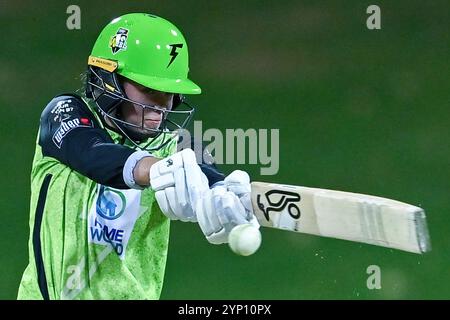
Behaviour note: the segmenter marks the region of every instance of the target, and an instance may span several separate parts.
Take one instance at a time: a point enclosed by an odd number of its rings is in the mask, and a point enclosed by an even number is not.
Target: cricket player
[[[177,152],[179,137],[174,129],[185,127],[194,110],[185,100],[184,95],[201,94],[201,89],[188,78],[188,48],[184,37],[178,28],[164,18],[142,13],[125,14],[113,20],[102,30],[89,57],[85,97],[72,94],[61,94],[52,99],[42,112],[31,176],[29,263],[22,277],[18,294],[18,299],[159,299],[162,287],[168,247],[170,219],[198,223],[207,240],[212,244],[227,243],[227,235],[234,226],[255,221],[249,204],[250,180],[245,172],[235,171],[226,177],[211,163],[198,163],[194,152],[188,148]]]

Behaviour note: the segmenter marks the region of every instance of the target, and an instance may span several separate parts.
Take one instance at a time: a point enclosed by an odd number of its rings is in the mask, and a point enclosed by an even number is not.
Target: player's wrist
[[[149,152],[145,151],[136,151],[128,157],[125,163],[123,170],[123,178],[126,185],[132,189],[136,189],[141,190],[150,185],[149,180],[149,173],[151,165],[159,160],[159,159],[152,156]]]
[[[153,156],[148,156],[150,157],[145,157],[140,160],[137,164],[135,168],[133,173],[137,183],[142,186],[148,187],[151,185],[150,182],[150,170],[153,165],[161,160],[160,158],[157,158]]]

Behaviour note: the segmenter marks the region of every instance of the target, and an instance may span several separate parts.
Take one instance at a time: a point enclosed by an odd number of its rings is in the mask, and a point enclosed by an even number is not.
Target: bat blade
[[[387,247],[415,253],[422,253],[431,250],[431,247],[424,209],[399,201],[370,195],[323,189],[259,182],[252,182],[252,203],[255,215],[262,226],[358,242]]]

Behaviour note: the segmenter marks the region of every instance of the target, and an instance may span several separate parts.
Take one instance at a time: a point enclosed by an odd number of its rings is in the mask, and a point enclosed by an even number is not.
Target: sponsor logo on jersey
[[[64,137],[72,130],[76,128],[83,127],[92,127],[92,124],[89,120],[88,122],[84,121],[80,121],[80,119],[76,118],[71,120],[61,122],[60,126],[59,127],[54,134],[52,138],[52,140],[57,147],[61,149],[62,142]],[[84,119],[86,118],[81,118]]]
[[[66,99],[68,100],[63,100],[58,102],[55,107],[50,112],[54,115],[53,120],[53,121],[57,122],[61,122],[65,121],[71,117],[70,113],[75,109],[69,104],[73,101],[70,99]]]
[[[101,185],[100,189],[96,204],[96,210],[99,215],[107,220],[111,220],[116,219],[122,215],[125,209],[126,205],[126,200],[124,195],[120,192],[111,188]]]
[[[89,231],[89,235],[91,242],[99,244],[107,245],[111,245],[114,250],[119,256],[123,255],[125,249],[124,244],[124,234],[126,230],[119,228],[112,227],[103,221],[99,219],[94,219],[93,225],[90,226]]]
[[[113,54],[115,54],[121,50],[127,50],[127,46],[128,30],[124,28],[119,28],[119,29],[116,33],[111,39],[109,43],[109,45],[111,49]]]
[[[123,260],[128,242],[136,221],[141,213],[140,199],[141,191],[133,189],[128,190],[116,189],[102,185],[98,185],[95,197],[90,209],[88,220],[88,230],[89,242],[106,246],[111,246],[114,251]]]

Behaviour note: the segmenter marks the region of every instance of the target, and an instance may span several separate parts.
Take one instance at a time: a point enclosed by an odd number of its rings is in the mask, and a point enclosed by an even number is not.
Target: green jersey
[[[43,153],[42,131],[37,143],[32,167],[31,180],[29,263],[23,275],[19,288],[18,299],[158,299],[161,292],[168,249],[169,221],[160,211],[151,188],[143,190],[116,188],[97,182],[55,158]],[[75,132],[83,132],[94,129],[100,121],[94,126],[93,111],[90,116],[84,105],[84,116],[77,114],[73,102],[66,100],[47,107],[51,125],[57,126],[50,140],[56,150],[65,144],[61,142]],[[173,135],[171,141],[152,155],[163,158],[176,152],[177,142]],[[113,143],[120,145],[126,144],[119,135],[102,127],[104,134],[108,134]],[[164,137],[160,136],[149,143],[158,145]],[[41,131],[45,129],[41,118]]]

